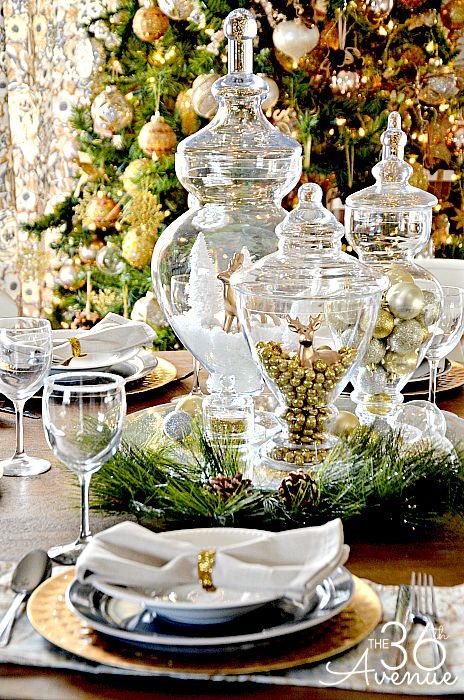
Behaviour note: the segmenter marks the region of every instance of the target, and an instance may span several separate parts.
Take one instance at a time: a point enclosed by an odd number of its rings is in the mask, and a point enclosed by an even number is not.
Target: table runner
[[[421,670],[418,677],[405,676],[405,668],[399,671],[398,686],[379,678],[374,678],[374,670],[380,677],[383,669],[381,659],[392,665],[391,653],[381,646],[383,640],[387,640],[388,632],[381,634],[382,625],[394,616],[397,587],[368,582],[380,596],[383,608],[383,619],[372,635],[354,649],[335,659],[308,667],[259,674],[230,676],[204,674],[193,677],[188,674],[176,672],[157,673],[149,672],[134,672],[91,663],[54,647],[36,633],[24,615],[17,621],[9,647],[0,649],[0,662],[85,672],[94,674],[166,676],[180,679],[262,683],[285,686],[290,685],[305,687],[335,687],[361,691],[366,690],[382,692],[427,695],[440,695],[464,693],[464,585],[436,589],[439,616],[443,626],[441,637],[446,650],[447,663],[458,679],[455,683],[448,685],[427,684],[433,674]],[[12,562],[0,562],[0,615],[14,596],[9,585],[13,568]],[[423,628],[418,626],[407,646],[409,658],[411,658],[414,644]],[[419,656],[424,666],[431,665],[430,656],[426,654]],[[418,670],[411,662],[407,668],[412,675]]]

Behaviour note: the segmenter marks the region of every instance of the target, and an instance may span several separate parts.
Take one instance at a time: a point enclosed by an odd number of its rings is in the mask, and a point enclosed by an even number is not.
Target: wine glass
[[[25,402],[40,388],[51,365],[52,357],[52,338],[50,321],[43,319],[14,317],[10,318],[0,318],[0,392],[13,402],[16,414],[16,448],[14,456],[0,462],[0,470],[6,476],[31,476],[45,472],[51,467],[48,460],[30,457],[24,451],[23,411]]]
[[[437,374],[439,361],[455,348],[459,342],[464,332],[464,289],[457,287],[442,286],[444,298],[443,309],[436,323],[436,332],[428,349],[426,354],[429,364],[430,371],[429,386],[428,400],[436,406],[436,396]]]
[[[44,429],[48,444],[60,461],[78,476],[81,495],[81,524],[79,536],[75,542],[54,547],[49,550],[49,556],[57,562],[63,564],[74,564],[92,536],[89,525],[89,487],[92,473],[98,470],[116,451],[120,443],[126,408],[124,378],[108,373],[84,372],[82,373],[61,373],[48,377],[45,383],[43,395],[43,415]]]
[[[171,302],[177,314],[183,314],[190,310],[190,306],[188,298],[188,294],[189,274],[182,274],[180,275],[173,275],[171,279]],[[192,387],[189,395],[204,397],[204,395],[200,387],[199,374],[202,366],[195,356],[193,356],[193,378]]]

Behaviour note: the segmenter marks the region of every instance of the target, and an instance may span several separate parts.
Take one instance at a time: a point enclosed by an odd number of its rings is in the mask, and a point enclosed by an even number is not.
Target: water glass
[[[123,378],[109,373],[85,372],[87,373],[61,373],[48,377],[45,383],[43,395],[43,414],[44,430],[48,444],[61,462],[78,476],[81,495],[81,524],[79,536],[75,542],[51,548],[48,553],[51,558],[62,564],[74,564],[91,537],[89,522],[89,489],[91,477],[116,451],[120,443],[126,408],[125,390]]]
[[[428,398],[431,403],[436,404],[437,371],[440,360],[450,353],[460,341],[464,331],[464,289],[457,287],[442,286],[444,299],[442,312],[436,324],[436,331],[431,343],[426,354],[430,366],[429,394]]]
[[[50,461],[28,456],[24,450],[23,412],[25,402],[39,390],[51,365],[52,357],[52,343],[51,326],[49,320],[22,317],[0,318],[0,392],[14,403],[16,415],[16,448],[13,457],[0,462],[0,472],[7,476],[31,476],[46,472],[50,467]]]

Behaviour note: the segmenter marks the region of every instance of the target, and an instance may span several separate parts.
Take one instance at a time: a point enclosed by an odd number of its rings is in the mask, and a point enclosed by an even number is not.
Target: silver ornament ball
[[[362,391],[368,394],[379,394],[384,393],[385,387],[387,383],[387,373],[382,367],[378,366],[375,369],[371,369],[367,367],[360,369],[358,376],[358,384]]]
[[[424,296],[422,290],[415,284],[400,282],[391,287],[387,292],[386,299],[392,313],[400,319],[410,319],[414,318],[420,314],[424,306]]]
[[[441,308],[440,298],[432,291],[423,291],[424,299],[424,306],[422,312],[418,318],[426,327],[430,326],[437,322],[440,316]]]
[[[173,411],[165,416],[163,423],[163,431],[169,438],[178,442],[181,442],[192,433],[193,427],[193,421],[191,416],[187,412],[179,410],[180,411]]]
[[[125,267],[125,263],[122,257],[120,249],[115,244],[109,243],[101,248],[96,255],[96,267],[102,272],[107,275],[118,275],[122,273]]]
[[[424,336],[427,332],[421,324],[416,320],[412,319],[400,322],[394,329],[389,338],[389,345],[391,350],[401,355],[405,355],[417,351],[422,344]]]
[[[362,366],[372,365],[372,364],[376,365],[381,362],[386,352],[386,348],[384,343],[380,339],[372,338],[370,342],[366,353],[362,361]]]

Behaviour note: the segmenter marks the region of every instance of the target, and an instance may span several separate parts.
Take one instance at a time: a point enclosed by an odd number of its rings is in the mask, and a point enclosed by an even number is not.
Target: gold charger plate
[[[131,395],[142,393],[165,386],[177,378],[177,369],[173,364],[163,358],[158,357],[158,362],[155,368],[147,375],[132,384],[130,382],[126,387],[126,394]]]
[[[69,610],[65,602],[65,590],[75,577],[74,569],[70,569],[47,580],[39,586],[29,599],[27,610],[28,617],[35,630],[48,641],[62,649],[96,663],[101,663],[127,670],[141,670],[161,673],[186,672],[195,675],[236,674],[264,672],[289,668],[317,662],[347,651],[368,636],[375,628],[382,616],[382,607],[377,594],[364,582],[354,576],[355,589],[351,602],[338,616],[293,637],[286,637],[285,650],[276,646],[260,646],[246,651],[246,654],[228,653],[224,649],[219,655],[178,655],[167,652],[157,652],[127,645],[110,639],[96,633]]]
[[[455,361],[451,361],[451,367],[449,371],[438,375],[437,380],[437,394],[440,393],[450,391],[458,388],[464,386],[464,365]],[[428,395],[428,379],[426,378],[420,387],[416,387],[412,384],[407,385],[402,391],[403,395],[408,397]]]

